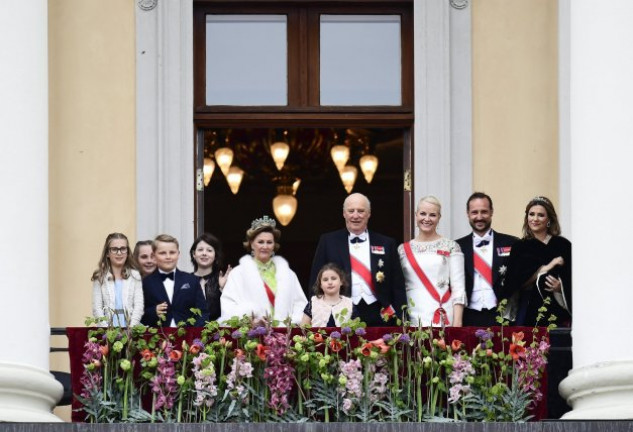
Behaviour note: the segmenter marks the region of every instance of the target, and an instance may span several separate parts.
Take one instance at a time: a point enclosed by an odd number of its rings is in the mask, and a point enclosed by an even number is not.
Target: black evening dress
[[[538,311],[544,304],[544,299],[550,297],[550,302],[543,318],[538,324],[542,326],[548,326],[548,318],[553,314],[556,318],[555,323],[560,327],[571,327],[572,295],[572,284],[571,271],[572,267],[571,242],[562,236],[553,236],[547,244],[537,239],[524,239],[515,243],[512,248],[508,263],[508,272],[505,282],[505,292],[507,298],[519,291],[518,311],[515,324],[523,326],[536,326]],[[564,265],[556,267],[550,271],[551,275],[560,277],[562,284],[562,296],[557,300],[553,294],[544,289],[544,275],[529,286],[524,287],[525,283],[537,272],[540,267],[549,264],[551,260],[559,256],[563,258]]]

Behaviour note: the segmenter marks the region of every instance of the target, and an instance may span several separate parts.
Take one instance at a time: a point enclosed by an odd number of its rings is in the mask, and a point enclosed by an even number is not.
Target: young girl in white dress
[[[305,309],[301,324],[316,327],[340,327],[342,323],[346,322],[353,318],[354,314],[354,306],[350,298],[341,294],[346,292],[349,287],[346,275],[338,266],[332,263],[328,263],[322,267],[318,274],[314,287],[315,295],[311,298]]]

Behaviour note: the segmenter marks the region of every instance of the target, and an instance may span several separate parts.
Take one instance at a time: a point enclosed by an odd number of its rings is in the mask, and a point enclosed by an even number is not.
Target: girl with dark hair
[[[349,287],[349,283],[345,272],[335,264],[329,263],[322,267],[318,274],[313,288],[316,295],[312,297],[304,310],[304,314],[301,324],[316,327],[339,327],[345,322],[353,318],[355,310],[351,298],[343,295],[348,292]]]
[[[571,326],[572,287],[571,272],[571,242],[560,235],[561,230],[554,206],[548,198],[538,195],[526,205],[523,227],[523,238],[514,244],[510,254],[506,282],[507,298],[518,293],[519,298],[516,325],[532,326],[537,324],[546,326],[550,315],[554,315],[557,326]],[[547,312],[538,323],[539,310],[544,304],[544,299],[550,297],[550,302]]]
[[[138,270],[143,278],[152,273],[156,270],[156,263],[154,259],[152,247],[152,240],[143,240],[137,242],[134,248],[133,255],[134,261]]]
[[[201,289],[205,297],[210,314],[210,321],[216,320],[221,316],[220,298],[228,276],[231,270],[230,264],[225,273],[220,270],[222,263],[222,249],[220,241],[214,236],[208,233],[202,233],[194,242],[190,249],[190,255],[191,261],[194,267],[194,275],[198,277]]]
[[[102,326],[110,325],[123,327],[136,325],[140,323],[144,309],[144,301],[141,277],[138,271],[134,269],[134,264],[130,252],[128,238],[122,233],[111,233],[106,238],[97,270],[93,274],[91,279],[93,283],[93,299],[92,306],[94,318],[107,318],[107,322],[100,322]]]

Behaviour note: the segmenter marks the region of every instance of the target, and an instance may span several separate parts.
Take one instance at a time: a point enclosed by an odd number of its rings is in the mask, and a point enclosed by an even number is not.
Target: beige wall
[[[91,273],[95,269],[106,235],[114,231],[126,232],[131,242],[135,241],[135,36],[134,0],[49,0],[49,133],[50,265],[49,272],[50,294],[50,318],[52,327],[82,326],[85,317],[91,315]],[[67,370],[67,354],[52,354],[51,369]],[[52,346],[66,346],[63,338],[57,337],[52,339]],[[69,409],[57,414],[67,419]]]
[[[473,51],[473,186],[490,194],[495,202],[495,228],[518,235],[522,224],[524,207],[534,195],[547,195],[558,205],[558,123],[557,42],[558,38],[557,17],[557,1],[551,0],[472,0]]]

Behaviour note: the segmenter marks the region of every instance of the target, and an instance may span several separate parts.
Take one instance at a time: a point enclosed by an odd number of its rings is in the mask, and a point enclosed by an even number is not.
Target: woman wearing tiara
[[[278,321],[281,326],[288,317],[293,324],[299,324],[303,316],[303,311],[308,302],[296,275],[290,268],[287,261],[274,253],[279,249],[280,232],[276,227],[276,220],[265,216],[253,221],[250,228],[246,232],[246,239],[243,245],[250,254],[241,258],[238,265],[230,272],[221,297],[221,310],[222,314],[219,320],[222,324],[233,317],[252,316],[256,319],[271,318]]]
[[[519,300],[516,325],[533,326],[537,324],[538,310],[544,305],[544,298],[551,297],[548,310],[538,324],[545,326],[549,324],[548,319],[553,314],[556,318],[555,323],[559,326],[570,326],[572,293],[571,278],[571,242],[560,235],[561,230],[553,204],[547,197],[537,196],[526,205],[523,227],[523,238],[513,245],[508,264],[508,273],[505,284],[507,298],[519,292]]]

